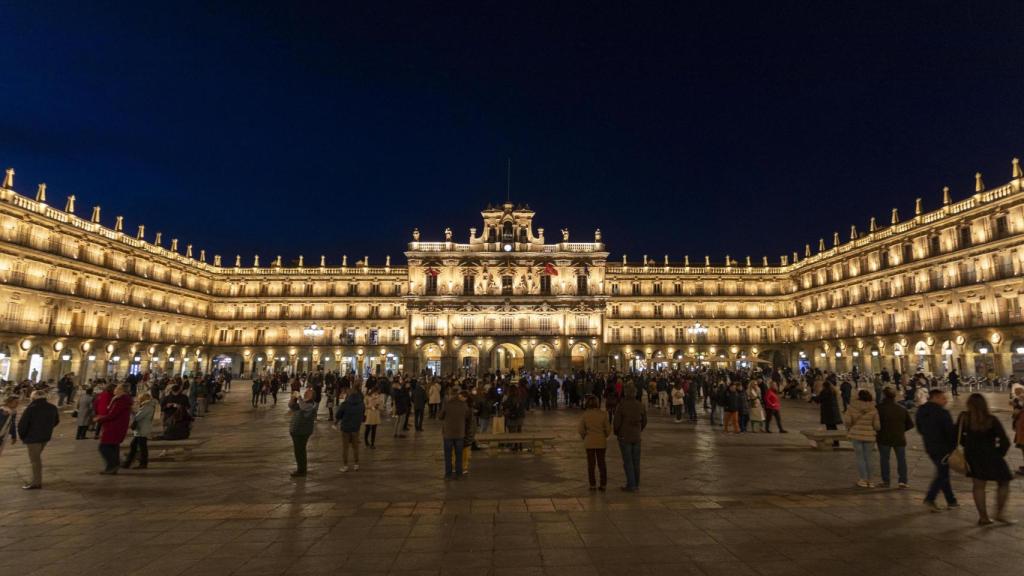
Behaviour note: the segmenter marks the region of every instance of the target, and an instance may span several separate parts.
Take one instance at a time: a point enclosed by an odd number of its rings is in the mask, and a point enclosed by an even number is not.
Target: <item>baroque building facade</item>
[[[942,375],[954,368],[966,375],[1024,374],[1024,329],[1021,310],[1024,269],[1024,178],[1015,159],[1010,182],[988,190],[977,174],[973,196],[954,202],[945,188],[940,209],[925,212],[918,198],[913,216],[902,221],[894,208],[888,224],[840,235],[769,263],[767,259],[651,258],[611,261],[599,229],[587,242],[572,241],[564,228],[548,241],[529,207],[507,203],[486,209],[465,243],[456,242],[449,228],[440,240],[422,240],[417,229],[405,249],[406,265],[371,266],[368,258],[329,266],[327,260],[259,263],[226,262],[157,234],[147,237],[144,225],[126,234],[122,217],[104,227],[98,206],[87,219],[77,216],[73,195],[61,210],[48,204],[42,183],[32,199],[14,191],[14,171],[9,168],[0,187],[0,292],[6,304],[0,316],[0,379],[51,379],[72,371],[82,380],[97,375],[152,371],[176,373],[222,367],[235,371],[339,369],[368,373],[398,372],[475,373],[513,369],[543,370],[676,368],[687,365],[820,367],[841,372],[917,371]]]

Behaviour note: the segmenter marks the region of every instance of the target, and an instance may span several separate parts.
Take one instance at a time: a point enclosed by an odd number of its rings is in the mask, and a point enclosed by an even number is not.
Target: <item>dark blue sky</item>
[[[909,216],[918,195],[929,209],[939,205],[941,185],[949,184],[956,199],[970,195],[976,169],[993,185],[1009,179],[1010,158],[1024,153],[1024,2],[741,2],[508,2],[462,2],[448,9],[438,2],[162,2],[0,2],[0,164],[17,167],[16,189],[29,195],[45,180],[54,206],[74,192],[82,215],[98,202],[109,226],[122,213],[130,233],[140,224],[227,257],[319,257],[399,256],[415,225],[426,239],[440,239],[445,225],[463,242],[484,205],[504,198],[506,157],[512,157],[512,199],[530,204],[550,239],[565,225],[581,241],[601,227],[613,258],[689,254],[694,258],[790,253],[838,229],[845,240],[851,223],[864,230],[871,215],[886,223],[893,205]]]

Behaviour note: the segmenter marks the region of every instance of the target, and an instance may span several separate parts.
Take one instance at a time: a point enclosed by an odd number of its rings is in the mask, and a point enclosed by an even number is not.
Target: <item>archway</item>
[[[10,346],[6,344],[0,344],[0,380],[10,380],[11,350]]]
[[[44,349],[37,345],[30,350],[28,360],[28,370],[26,376],[29,379],[34,382],[40,382],[43,377]]]
[[[1015,340],[1010,343],[1011,365],[1011,371],[1014,376],[1019,376],[1024,375],[1024,340]]]
[[[933,372],[931,353],[931,347],[924,341],[918,341],[914,346],[915,372],[919,372],[929,374]]]
[[[459,351],[459,365],[461,372],[464,376],[475,376],[478,372],[479,368],[480,352],[478,346],[471,344],[464,344]]]
[[[534,369],[541,371],[545,371],[553,369],[553,349],[547,344],[538,344],[533,351],[533,363]]]
[[[425,344],[422,349],[422,364],[426,373],[435,376],[441,376],[441,350],[439,346],[435,344]]]
[[[509,343],[502,343],[497,345],[492,349],[491,365],[495,372],[519,371],[523,367],[525,360],[525,353],[519,346]]]
[[[583,343],[576,343],[571,349],[571,365],[574,370],[585,370],[590,368],[591,352],[590,347]]]
[[[973,353],[973,364],[974,374],[979,377],[986,377],[995,373],[994,346],[984,340],[978,340],[972,343],[971,349]]]

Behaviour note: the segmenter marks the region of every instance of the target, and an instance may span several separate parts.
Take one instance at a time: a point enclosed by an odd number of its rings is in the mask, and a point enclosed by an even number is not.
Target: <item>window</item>
[[[1004,238],[1009,235],[1008,223],[1005,215],[1000,215],[995,218],[994,223],[994,239],[999,239]]]
[[[428,272],[425,276],[425,295],[437,295],[437,285],[438,287],[437,275]]]
[[[243,338],[243,333],[242,329],[235,329],[234,331],[233,338],[233,342],[236,343],[241,343]]]
[[[968,226],[964,226],[959,229],[959,248],[963,249],[972,246],[972,239],[971,228]]]
[[[632,284],[632,292],[631,290],[632,295],[641,295],[641,287],[640,283],[636,282],[635,282],[633,283]]]
[[[913,246],[910,244],[904,244],[902,247],[901,265],[913,261]]]
[[[611,316],[616,318],[620,316],[620,306],[617,304],[615,304],[611,306]]]
[[[889,258],[890,254],[888,249],[884,249],[880,252],[879,259],[879,270],[888,268],[890,264],[890,260]]]
[[[655,304],[653,308],[653,313],[654,317],[659,318],[663,317],[663,305],[661,304]]]
[[[467,315],[462,317],[462,323],[461,321],[463,331],[468,332],[472,332],[474,329],[474,316]]]
[[[519,232],[519,242],[522,243],[527,243],[528,240],[527,229],[524,225],[524,227],[520,227]]]
[[[358,284],[356,283],[350,283],[348,286],[348,295],[351,296],[357,296],[358,294]]]
[[[674,338],[675,342],[685,342],[685,328],[681,327],[676,327],[674,330]]]
[[[475,276],[467,274],[463,276],[463,295],[473,295],[475,291]]]
[[[373,318],[379,318],[380,316],[380,309],[379,305],[371,305],[370,310],[370,317]]]
[[[617,327],[611,329],[611,338],[612,342],[621,342],[622,338],[621,333],[621,329]]]
[[[540,278],[540,293],[543,295],[551,295],[551,277],[548,275],[542,275]]]
[[[642,338],[642,328],[636,327],[632,329],[632,341],[636,343],[641,343],[643,339]]]
[[[941,241],[940,236],[934,235],[929,238],[929,255],[934,256],[941,254]]]
[[[586,335],[589,331],[589,317],[585,315],[577,315],[575,321],[576,329],[576,333],[582,335]]]
[[[345,332],[344,337],[344,343],[349,345],[356,344],[356,329],[352,328],[348,328]]]
[[[259,328],[256,330],[255,343],[257,344],[261,344],[265,343],[266,337],[266,328]]]
[[[390,336],[389,340],[393,343],[400,343],[402,339],[401,333],[401,329],[390,329]]]
[[[503,316],[501,319],[501,331],[505,333],[509,333],[513,332],[514,328],[514,318],[511,316]]]
[[[514,227],[512,221],[506,221],[502,226],[502,242],[510,242],[514,241]]]
[[[653,293],[656,295],[661,295],[662,293],[662,284],[659,282],[657,282],[653,284]]]
[[[379,343],[379,329],[373,328],[368,330],[367,341],[368,345],[375,345]]]
[[[226,343],[228,338],[227,333],[228,335],[228,330],[226,329],[220,329],[219,331],[218,338],[218,342],[221,343]]]
[[[581,274],[576,277],[577,281],[577,294],[582,295],[586,295],[588,292],[588,276]]]
[[[664,343],[664,327],[656,327],[654,330],[654,337],[656,343]]]
[[[539,318],[539,330],[542,332],[549,332],[551,329],[551,318],[547,316],[543,316]]]
[[[513,276],[509,275],[503,275],[502,278],[502,295],[513,295]]]
[[[767,327],[759,327],[759,342],[769,342],[769,332]]]
[[[432,333],[436,331],[437,327],[437,318],[434,316],[426,316],[423,320],[424,331],[427,333]]]
[[[371,289],[370,294],[372,296],[380,296],[381,294],[380,285],[377,283],[375,283],[371,285]]]
[[[619,285],[618,283],[613,283],[611,286],[611,293],[614,295],[618,295],[620,294],[620,290]]]

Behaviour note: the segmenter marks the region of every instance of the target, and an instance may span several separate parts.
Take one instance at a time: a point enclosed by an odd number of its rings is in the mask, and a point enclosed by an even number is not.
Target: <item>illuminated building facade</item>
[[[80,377],[151,370],[173,373],[229,366],[233,371],[343,369],[369,373],[397,372],[472,373],[522,368],[534,370],[673,368],[686,364],[816,366],[838,371],[920,370],[941,375],[955,367],[964,375],[1024,373],[1024,330],[1021,311],[1024,265],[1024,178],[1015,159],[1010,183],[988,190],[977,174],[974,195],[954,203],[946,189],[939,209],[925,212],[919,199],[912,217],[901,220],[894,209],[888,224],[857,231],[776,259],[660,258],[611,262],[599,229],[588,242],[572,241],[564,228],[549,243],[529,207],[508,203],[482,211],[482,227],[469,229],[468,243],[457,243],[447,228],[441,241],[421,240],[417,229],[405,250],[406,265],[371,266],[367,258],[328,266],[327,260],[282,262],[281,257],[244,267],[239,256],[229,263],[156,235],[147,237],[144,225],[127,234],[120,216],[111,229],[101,224],[98,206],[87,220],[76,215],[74,196],[61,209],[48,205],[43,184],[32,199],[14,192],[14,170],[7,170],[0,191],[0,291],[6,306],[0,314],[0,378],[54,378],[71,371]]]

